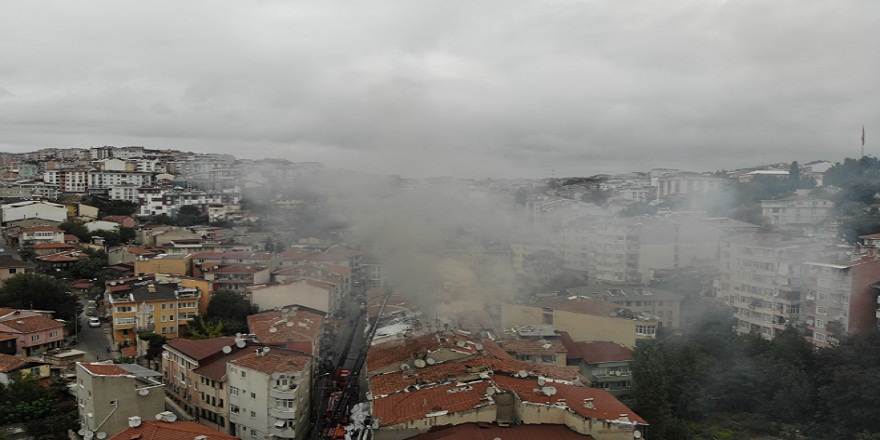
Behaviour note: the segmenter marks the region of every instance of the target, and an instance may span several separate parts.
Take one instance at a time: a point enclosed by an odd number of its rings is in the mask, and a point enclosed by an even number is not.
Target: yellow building
[[[657,321],[607,302],[583,297],[555,297],[542,300],[533,304],[502,304],[501,313],[502,327],[550,325],[559,330],[568,332],[575,341],[610,341],[634,348],[637,339],[653,338],[656,332]]]
[[[141,276],[153,274],[171,274],[187,276],[192,275],[192,254],[161,254],[151,258],[140,258],[135,261],[135,266],[134,273]]]
[[[118,345],[126,341],[135,342],[137,332],[150,332],[170,338],[178,337],[188,322],[199,314],[201,299],[208,296],[207,283],[189,279],[185,279],[174,282],[163,282],[155,277],[141,277],[108,282],[107,297],[112,319],[113,341]]]

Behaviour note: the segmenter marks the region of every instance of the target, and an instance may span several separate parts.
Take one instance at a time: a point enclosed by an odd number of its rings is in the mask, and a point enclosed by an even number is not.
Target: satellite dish
[[[162,420],[163,418],[163,414],[160,412],[155,415],[155,419],[158,420]]]
[[[556,388],[551,386],[546,386],[548,387],[542,387],[542,392],[547,395],[552,396],[556,394],[557,390]]]
[[[292,311],[288,313],[288,317],[294,317],[298,314],[297,313],[296,311]]]
[[[414,362],[414,365],[418,368],[423,368],[426,366],[426,362],[424,360],[420,359],[416,359]]]
[[[94,436],[94,432],[86,430],[84,437],[86,439],[92,439]]]
[[[411,367],[406,363],[402,363],[400,366],[400,369],[403,370],[407,370]]]
[[[528,375],[528,374],[525,370],[521,370],[518,372],[518,376],[522,378],[526,378]]]
[[[270,327],[268,331],[271,333],[275,333],[279,330],[275,327]]]
[[[427,357],[425,360],[425,362],[429,365],[433,365],[437,362],[436,361],[435,359],[431,357]]]
[[[86,431],[84,428],[80,428],[82,429],[79,429],[77,433],[79,434],[77,435],[84,436]]]
[[[539,376],[537,379],[537,382],[539,386],[544,386],[546,380],[543,376]]]
[[[475,344],[476,351],[477,350],[483,350],[484,347],[483,346],[481,343],[479,343]]]
[[[460,347],[465,348],[467,347],[467,343],[465,341],[461,341],[461,340],[456,342],[456,345]]]
[[[222,352],[226,354],[228,354],[232,352],[232,347],[230,346],[223,346],[222,348]]]
[[[264,347],[263,349],[263,353],[265,354],[269,352],[270,351],[270,347]]]
[[[149,394],[149,390],[147,389],[139,389],[138,392],[138,394],[142,396],[146,396]]]
[[[240,339],[236,341],[236,346],[240,348],[242,348],[246,346],[246,341],[242,339]]]
[[[169,422],[173,422],[176,421],[177,418],[175,414],[169,412],[165,418],[165,420]],[[554,390],[555,392],[555,389]]]
[[[281,374],[276,372],[271,374],[272,379],[275,380],[279,379],[281,376]]]
[[[491,386],[489,386],[486,390],[486,395],[491,396],[495,394],[496,392],[495,388]]]
[[[110,284],[112,286],[116,286],[117,282],[116,284],[116,281],[111,281]]]
[[[637,439],[640,438],[641,438],[642,435],[640,431],[639,430],[635,430],[633,433],[633,437]]]
[[[107,435],[106,432],[99,432],[96,434],[96,438],[99,439],[105,439]]]
[[[294,324],[293,322],[289,321],[288,321],[284,324],[288,327],[292,327]]]

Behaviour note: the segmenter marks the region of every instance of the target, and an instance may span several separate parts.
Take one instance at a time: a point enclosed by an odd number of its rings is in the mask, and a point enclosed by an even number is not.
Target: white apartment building
[[[104,190],[112,188],[116,186],[125,185],[144,186],[152,184],[152,175],[149,173],[130,171],[114,171],[109,170],[105,171],[91,171],[88,175],[88,180],[89,189],[98,190]]]
[[[310,405],[310,396],[313,361],[311,356],[291,350],[263,347],[227,363],[227,374],[230,433],[242,439],[303,439],[308,429]]]
[[[734,307],[737,320],[737,332],[743,334],[758,334],[767,339],[772,339],[788,325],[801,319],[804,272],[803,262],[808,258],[818,256],[828,252],[826,245],[806,239],[787,239],[778,234],[758,233],[733,235],[722,239],[720,246],[720,280],[716,281],[717,295],[726,304]]]
[[[796,225],[815,226],[820,224],[833,215],[834,203],[830,200],[811,196],[800,190],[797,195],[775,200],[762,200],[760,204],[763,216],[770,225]]]

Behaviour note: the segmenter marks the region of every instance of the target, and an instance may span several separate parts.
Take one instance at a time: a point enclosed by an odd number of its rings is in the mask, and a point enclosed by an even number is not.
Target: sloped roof
[[[28,360],[22,357],[5,354],[0,354],[0,372],[8,373],[19,369],[27,365],[29,362]]]
[[[168,341],[166,345],[191,358],[198,362],[212,355],[219,353],[224,346],[230,346],[235,344],[235,336],[226,336],[223,337],[199,340],[195,340],[186,338],[178,338]]]
[[[310,356],[289,350],[273,348],[268,353],[262,354],[258,354],[254,351],[231,361],[228,363],[242,367],[251,369],[265,374],[278,373],[295,373],[303,371],[311,358]]]
[[[502,427],[495,424],[483,423],[463,423],[465,424],[437,427],[428,432],[410,438],[414,440],[494,440],[500,438],[506,440],[594,440],[593,436],[580,434],[563,425],[539,424],[525,424],[507,427]]]
[[[323,327],[323,321],[326,314],[310,308],[298,306],[291,306],[278,311],[269,311],[247,316],[249,331],[255,335],[262,342],[271,344],[306,341],[312,342],[320,338]],[[294,316],[289,316],[290,312],[295,312]]]
[[[42,316],[27,316],[14,319],[9,319],[2,321],[2,324],[20,333],[27,333],[62,328],[65,324],[50,318]]]
[[[588,363],[619,362],[632,361],[632,354],[630,349],[620,344],[607,341],[583,342],[575,342],[570,340],[570,338],[563,338],[563,342],[568,349],[568,359],[582,359]]]
[[[195,422],[184,421],[166,422],[157,420],[143,419],[138,427],[129,427],[115,435],[109,438],[109,440],[129,440],[133,439],[144,440],[192,440],[198,436],[202,435],[206,436],[205,440],[235,440],[238,438],[210,428]]]
[[[506,352],[512,352],[523,355],[550,355],[558,353],[565,353],[567,350],[563,343],[559,339],[544,340],[522,339],[510,340],[501,341],[500,344]]]

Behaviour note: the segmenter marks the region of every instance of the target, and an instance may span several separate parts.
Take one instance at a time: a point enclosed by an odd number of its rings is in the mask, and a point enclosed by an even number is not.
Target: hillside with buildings
[[[860,433],[880,433],[873,422],[846,414],[853,406],[837,397],[858,395],[856,379],[877,369],[853,344],[876,348],[880,262],[879,186],[870,177],[879,167],[875,160],[776,164],[732,171],[698,172],[661,168],[627,174],[535,180],[402,179],[327,169],[319,164],[131,147],[106,147],[1,154],[0,218],[5,242],[0,260],[0,378],[4,384],[30,379],[67,379],[79,409],[69,431],[83,438],[157,438],[177,430],[186,438],[299,439],[311,438],[408,439],[508,437],[609,439],[728,438],[796,433],[794,438],[841,438]],[[854,361],[846,376],[823,376],[845,356]],[[833,414],[841,419],[810,420],[817,413]],[[850,399],[879,410],[873,399]],[[4,414],[6,422],[26,422]]]

